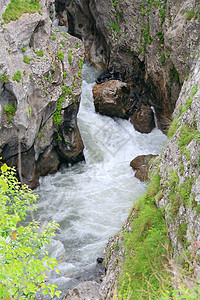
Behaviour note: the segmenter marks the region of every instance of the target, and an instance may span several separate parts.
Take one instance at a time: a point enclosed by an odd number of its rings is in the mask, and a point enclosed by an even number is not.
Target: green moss
[[[36,12],[40,12],[40,6],[41,8],[40,0],[23,0],[25,1],[17,0],[11,0],[11,1],[6,9],[4,14],[2,16],[5,23],[9,23],[12,19],[14,21],[20,18],[22,14],[26,13],[30,13],[31,14]]]

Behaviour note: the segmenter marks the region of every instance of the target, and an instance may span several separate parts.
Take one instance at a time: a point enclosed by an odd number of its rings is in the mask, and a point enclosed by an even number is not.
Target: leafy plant
[[[21,81],[22,77],[22,75],[20,71],[17,71],[12,78],[13,80],[18,82],[19,83]]]
[[[27,46],[23,48],[22,47],[22,52],[25,52],[26,51],[28,47]]]
[[[82,69],[83,65],[83,58],[80,58],[79,63],[79,68]]]
[[[34,58],[29,57],[25,55],[23,59],[23,63],[24,62],[28,64],[30,64],[30,61],[34,60]]]
[[[42,250],[43,245],[50,243],[50,238],[54,236],[54,232],[58,225],[54,222],[42,225],[34,220],[24,227],[21,222],[25,219],[26,215],[35,209],[34,203],[38,197],[26,186],[22,186],[16,177],[16,172],[14,168],[9,168],[6,164],[2,164],[1,168],[0,183],[0,270],[0,299],[5,300],[11,299],[22,300],[25,298],[30,299],[35,299],[36,292],[42,291],[43,295],[49,294],[52,298],[55,295],[59,297],[60,292],[55,290],[57,287],[46,282],[46,272],[54,269],[57,265],[56,259],[50,258],[47,252]]]
[[[4,74],[0,76],[0,81],[3,83],[7,83],[9,81],[10,77],[10,76],[5,73]]]
[[[38,55],[36,56],[43,57],[44,55],[44,51],[42,50],[37,50],[39,51],[34,50],[34,52]]]
[[[56,36],[52,34],[51,33],[52,40],[56,40]]]
[[[64,51],[58,51],[57,55],[60,61],[63,61],[63,55],[64,57],[63,52]]]
[[[12,123],[12,119],[16,112],[16,108],[10,103],[7,103],[9,104],[5,107],[4,108],[4,112],[7,116],[9,124],[10,123]]]
[[[26,13],[30,13],[31,14],[37,12],[41,13],[40,12],[41,4],[40,5],[40,0],[23,0],[25,1],[19,0],[11,0],[11,1],[8,5],[3,15],[2,15],[4,22],[4,23],[8,23],[12,20],[14,21],[20,18],[22,14]]]
[[[186,20],[191,20],[194,16],[195,18],[195,12],[192,8],[192,10],[189,10],[186,15]]]

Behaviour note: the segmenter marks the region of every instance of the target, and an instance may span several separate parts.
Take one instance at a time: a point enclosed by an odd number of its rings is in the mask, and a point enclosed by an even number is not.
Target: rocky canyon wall
[[[136,101],[134,110],[141,110],[142,104],[154,107],[156,114],[159,128],[166,133],[182,85],[192,66],[195,60],[195,56],[199,43],[199,19],[198,1],[183,1],[168,0],[155,1],[149,0],[123,1],[111,0],[103,1],[87,0],[81,1],[77,0],[71,1],[66,1],[56,0],[58,13],[61,9],[63,14],[67,14],[69,25],[69,33],[82,39],[85,47],[85,57],[95,67],[104,70],[107,74],[112,72],[131,84],[131,98]]]
[[[39,177],[56,171],[61,163],[71,164],[83,159],[83,146],[76,120],[80,102],[81,84],[82,77],[81,72],[83,60],[83,48],[80,40],[62,31],[55,29],[52,22],[54,9],[53,5],[54,1],[48,1],[42,0],[41,13],[23,14],[18,20],[3,24],[2,16],[10,1],[0,1],[0,39],[0,137],[0,155],[5,163],[18,166],[21,159],[21,174],[23,182],[33,188],[37,186]]]

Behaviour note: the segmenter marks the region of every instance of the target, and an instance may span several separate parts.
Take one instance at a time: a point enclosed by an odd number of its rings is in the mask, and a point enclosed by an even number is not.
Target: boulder
[[[140,110],[134,112],[132,116],[130,121],[133,125],[135,129],[136,130],[142,133],[150,133],[155,126],[154,115],[154,114],[152,110],[149,106],[142,105]]]
[[[126,112],[129,101],[129,89],[130,91],[128,84],[119,80],[110,80],[108,81],[98,85],[94,86],[93,90],[94,102],[95,107],[96,111],[103,115],[114,117],[127,118]]]
[[[142,181],[147,181],[148,179],[148,173],[149,167],[148,162],[149,164],[150,159],[154,158],[158,155],[154,155],[151,154],[147,155],[142,155],[138,156],[131,161],[130,165],[135,172],[136,170],[135,177]]]

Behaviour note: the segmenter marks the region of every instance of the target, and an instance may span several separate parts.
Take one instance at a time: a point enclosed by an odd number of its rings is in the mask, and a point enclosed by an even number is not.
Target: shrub
[[[27,213],[35,209],[34,204],[37,198],[27,186],[21,186],[20,182],[16,179],[16,173],[14,169],[9,168],[6,164],[2,164],[1,168],[0,183],[0,262],[0,297],[2,300],[13,299],[35,299],[35,296],[38,291],[42,291],[43,295],[48,294],[52,297],[56,294],[59,298],[60,292],[55,290],[56,286],[45,282],[47,271],[54,269],[57,264],[56,260],[48,256],[48,253],[41,250],[44,244],[50,243],[50,239],[54,234],[55,229],[59,226],[53,222],[43,226],[42,228],[38,222],[33,221],[26,226],[23,226],[21,222],[25,219]]]

